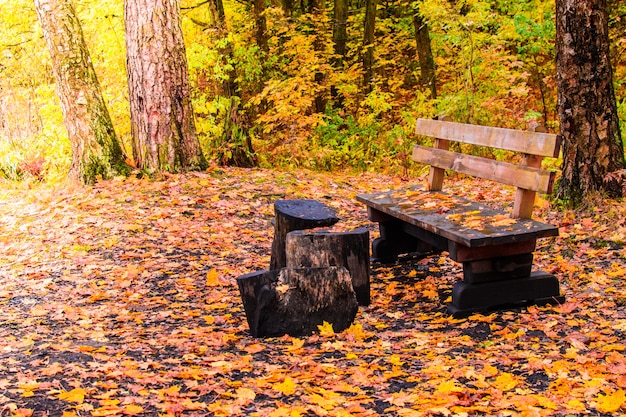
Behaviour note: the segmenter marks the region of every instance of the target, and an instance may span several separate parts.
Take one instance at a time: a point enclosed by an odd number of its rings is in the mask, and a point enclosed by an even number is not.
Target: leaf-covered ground
[[[369,227],[375,237],[375,225],[368,221],[364,207],[355,201],[355,193],[407,185],[397,178],[372,175],[290,173],[262,170],[216,169],[157,180],[107,181],[86,189],[34,188],[4,185],[0,197],[0,416],[104,416],[119,415],[172,416],[450,416],[497,415],[543,416],[624,415],[626,411],[626,253],[626,205],[607,201],[599,203],[596,210],[584,213],[556,212],[545,202],[541,203],[536,215],[560,226],[561,237],[542,240],[536,255],[536,266],[559,276],[567,303],[554,307],[530,307],[454,320],[445,313],[445,302],[461,271],[458,264],[438,255],[422,260],[408,259],[395,265],[374,265],[372,272],[372,305],[361,308],[351,329],[335,334],[327,328],[311,337],[257,339],[250,337],[235,279],[239,275],[268,267],[273,229],[273,202],[280,198],[315,198],[335,208],[345,227]],[[454,190],[496,204],[510,198],[512,192],[468,180],[452,180]]]

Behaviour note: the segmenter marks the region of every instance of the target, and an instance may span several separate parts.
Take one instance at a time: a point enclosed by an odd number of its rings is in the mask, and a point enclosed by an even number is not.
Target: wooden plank
[[[521,188],[517,188],[514,203],[512,214],[512,218],[532,218],[533,209],[536,197],[536,191],[528,190]],[[525,154],[522,161],[522,165],[540,169],[543,157],[534,155]]]
[[[441,191],[443,187],[443,182],[445,175],[445,169],[435,167],[431,165],[429,172],[429,178],[428,182],[430,191]],[[435,139],[433,146],[435,148],[444,150],[448,150],[449,148],[450,141],[443,139]]]
[[[376,210],[414,226],[470,248],[521,242],[543,237],[558,235],[558,227],[529,219],[511,219],[505,211],[499,210],[442,192],[427,192],[420,186],[412,186],[407,189],[393,190],[372,194],[361,194],[356,196],[358,201]],[[409,229],[405,229],[408,233],[413,234]]]
[[[415,144],[412,157],[414,161],[434,166],[439,168],[446,169],[510,185],[528,190],[544,193],[551,193],[554,181],[555,174],[549,171],[536,168],[518,165],[495,160],[417,145]]]
[[[445,139],[464,143],[495,148],[547,157],[558,157],[561,144],[560,136],[543,132],[534,132],[522,130],[500,128],[445,121],[424,119],[417,119],[415,134],[441,139]]]
[[[535,252],[536,246],[536,240],[527,240],[522,242],[510,243],[505,245],[489,246],[470,248],[460,244],[454,244],[450,246],[449,253],[449,257],[453,260],[459,262],[465,262],[488,259],[494,257],[494,253],[500,256],[509,256]]]

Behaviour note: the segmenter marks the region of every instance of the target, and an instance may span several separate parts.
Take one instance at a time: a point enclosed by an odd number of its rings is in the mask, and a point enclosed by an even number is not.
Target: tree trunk
[[[205,169],[208,165],[202,153],[196,133],[191,102],[187,63],[181,25],[179,0],[125,0],[124,15],[126,30],[127,64],[131,118],[131,130],[133,137],[133,153],[138,167],[150,174],[161,171],[177,172],[196,169]]]
[[[52,59],[52,66],[65,123],[72,148],[72,163],[68,176],[90,185],[98,178],[110,178],[116,175],[127,175],[131,168],[125,163],[126,158],[116,137],[112,122],[102,95],[100,86],[87,49],[80,24],[70,0],[35,0],[35,6]]]
[[[254,0],[253,6],[253,10],[255,22],[255,37],[257,45],[262,52],[266,55],[269,51],[268,41],[267,36],[267,24],[265,15],[266,5],[266,0]]]
[[[436,81],[435,64],[432,52],[430,37],[427,23],[424,21],[420,11],[416,11],[413,18],[417,51],[420,65],[421,77],[421,81],[422,85],[430,90],[432,100],[433,99],[437,98]]]
[[[574,207],[580,205],[589,194],[603,192],[612,197],[620,197],[622,189],[618,177],[607,181],[608,175],[624,168],[624,156],[612,78],[612,71],[609,56],[609,45],[606,0],[556,0],[556,61],[558,92],[558,108],[561,134],[564,140],[562,177],[558,189],[558,197]]]
[[[348,5],[347,0],[334,0],[333,31],[333,44],[335,56],[332,61],[333,69],[340,72],[344,70],[344,62],[346,57],[348,36],[347,33],[347,25]],[[336,102],[336,107],[341,108],[343,107],[343,101],[338,92],[335,86],[331,86],[331,98]]]
[[[312,23],[314,26],[314,40],[313,47],[319,61],[321,62],[325,59],[323,54],[325,47],[325,37],[324,33],[325,31],[324,22],[326,21],[325,10],[325,0],[310,0],[310,12],[312,16]],[[314,111],[317,113],[324,113],[327,101],[326,76],[323,71],[319,70],[314,73],[314,80],[319,87],[315,97],[314,104],[315,106]]]
[[[363,89],[365,94],[369,94],[372,90],[372,86],[374,73],[373,69],[374,53],[374,45],[375,23],[377,5],[376,0],[366,0],[366,7],[363,44],[363,54],[362,61],[363,65],[364,87]]]

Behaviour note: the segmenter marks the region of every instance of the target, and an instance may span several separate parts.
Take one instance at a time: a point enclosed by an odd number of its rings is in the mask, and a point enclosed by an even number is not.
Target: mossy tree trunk
[[[618,175],[612,175],[624,168],[624,155],[612,77],[612,71],[609,55],[608,21],[606,0],[556,0],[556,62],[558,89],[558,109],[561,134],[564,140],[563,155],[563,171],[558,190],[558,197],[573,207],[582,204],[587,196],[600,192],[612,197],[621,197],[622,189]]]
[[[72,147],[72,162],[68,176],[90,185],[99,178],[106,179],[118,175],[127,175],[131,168],[126,162],[126,158],[117,139],[85,41],[80,23],[70,0],[35,0],[35,6],[51,56],[53,73],[66,127]]]
[[[163,171],[178,172],[190,170],[205,169],[208,165],[203,155],[196,131],[190,93],[189,76],[181,23],[179,0],[124,0],[124,15],[126,30],[127,64],[131,121],[131,130],[133,138],[133,155],[138,167],[149,174]]]

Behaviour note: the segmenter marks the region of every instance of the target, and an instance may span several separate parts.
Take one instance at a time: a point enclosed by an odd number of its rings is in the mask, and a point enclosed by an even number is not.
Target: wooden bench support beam
[[[479,283],[497,280],[522,278],[530,276],[532,269],[533,253],[504,257],[499,257],[487,259],[463,262],[464,281],[468,283]]]
[[[564,302],[564,297],[560,295],[559,283],[555,276],[538,270],[526,278],[513,279],[476,284],[464,282],[458,282],[453,288],[452,303],[448,305],[448,311],[455,316],[461,317],[477,312],[485,312],[508,306],[558,304]]]
[[[379,223],[380,237],[375,239],[372,244],[372,257],[374,261],[382,263],[389,263],[394,261],[402,254],[416,254],[425,256],[441,250],[445,250],[447,245],[447,240],[429,232],[396,220],[392,220]]]

